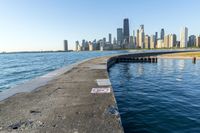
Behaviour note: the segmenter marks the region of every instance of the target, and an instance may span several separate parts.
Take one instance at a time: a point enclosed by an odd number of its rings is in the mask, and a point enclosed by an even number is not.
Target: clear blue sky
[[[175,33],[179,35],[181,27],[186,26],[189,28],[189,34],[200,34],[200,19],[199,15],[200,11],[200,0],[0,0],[0,51],[21,51],[44,50],[63,50],[63,40],[66,39],[69,41],[69,48],[73,50],[75,41],[84,39],[91,40],[103,38],[109,36],[106,34],[110,33],[114,36],[116,36],[116,28],[122,27],[123,18],[129,18],[131,31],[137,29],[141,23],[145,25],[145,32],[150,35],[157,31],[160,32],[160,28],[165,28],[166,33]]]

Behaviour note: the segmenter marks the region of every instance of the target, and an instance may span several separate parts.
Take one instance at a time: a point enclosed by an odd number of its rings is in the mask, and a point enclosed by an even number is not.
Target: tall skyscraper
[[[122,44],[123,40],[123,29],[122,28],[118,28],[117,31],[117,44],[120,45]]]
[[[150,48],[153,49],[155,48],[155,35],[152,35],[150,38]]]
[[[162,40],[164,40],[165,33],[164,29],[161,29],[160,38]]]
[[[148,49],[150,48],[150,38],[147,34],[145,37],[145,48]]]
[[[129,44],[129,38],[130,34],[129,27],[129,20],[127,17],[125,20],[124,18],[123,29],[124,31],[123,32],[125,44]]]
[[[194,35],[193,35],[189,36],[188,48],[189,47],[194,47],[196,44],[196,36]]]
[[[169,35],[166,35],[164,38],[164,46],[165,48],[169,48]]]
[[[144,47],[145,36],[144,29],[144,25],[140,25],[139,36],[139,46],[140,48],[144,48],[145,46]]]
[[[68,51],[68,41],[66,40],[64,40],[64,51]]]
[[[180,38],[180,47],[183,48],[187,48],[188,38],[188,28],[187,27],[183,27],[181,31]]]
[[[82,46],[81,47],[84,52],[86,48],[86,42],[83,38],[82,42]]]
[[[177,43],[176,39],[176,35],[174,34],[170,34],[169,37],[169,48],[172,48],[176,46],[176,41]]]
[[[135,37],[131,36],[130,37],[129,43],[130,41],[129,45],[128,49],[129,48],[133,49],[134,47],[134,38]]]
[[[157,46],[158,34],[158,32],[155,32],[155,48]]]
[[[113,45],[116,45],[117,43],[117,41],[115,37],[114,37],[113,41]]]
[[[93,51],[94,49],[93,50],[93,45],[91,41],[89,41],[89,51]]]
[[[83,48],[79,45],[79,41],[76,41],[76,51],[81,51],[82,49]]]
[[[135,33],[134,29],[133,31],[133,48],[137,47],[136,46]]]
[[[196,38],[196,47],[200,47],[200,35],[197,35]]]
[[[104,46],[106,43],[106,38],[104,36],[103,41]]]
[[[112,34],[109,33],[109,44],[112,44]]]
[[[139,33],[140,33],[138,28],[137,32],[136,41],[136,47],[139,48]]]

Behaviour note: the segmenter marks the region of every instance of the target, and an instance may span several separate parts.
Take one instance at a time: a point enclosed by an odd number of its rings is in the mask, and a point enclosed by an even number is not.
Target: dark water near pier
[[[126,133],[200,133],[200,62],[197,61],[197,64],[192,64],[192,60],[183,60],[163,59],[159,59],[157,64],[143,63],[120,63],[115,65],[111,68],[109,73],[111,81],[113,86],[121,117],[124,129]]]

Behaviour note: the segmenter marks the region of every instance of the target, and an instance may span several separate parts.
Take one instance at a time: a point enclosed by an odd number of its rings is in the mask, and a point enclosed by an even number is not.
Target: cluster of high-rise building
[[[96,38],[94,41],[90,41],[82,40],[82,42],[76,41],[76,51],[85,51],[102,50],[100,51],[107,50],[128,49],[136,49],[134,48],[140,49],[138,48],[145,49],[168,48],[179,48],[196,47],[200,47],[200,35],[196,36],[192,35],[188,37],[188,28],[184,26],[181,30],[180,35],[180,41],[178,41],[177,36],[176,34],[165,34],[165,30],[163,29],[162,28],[159,35],[157,31],[156,33],[150,36],[146,34],[145,33],[144,25],[140,25],[139,29],[136,30],[136,33],[133,29],[131,33],[130,31],[129,24],[129,19],[125,18],[123,22],[123,28],[117,28],[117,38],[114,37],[112,41],[112,36],[109,32],[107,41],[105,37],[97,41]]]

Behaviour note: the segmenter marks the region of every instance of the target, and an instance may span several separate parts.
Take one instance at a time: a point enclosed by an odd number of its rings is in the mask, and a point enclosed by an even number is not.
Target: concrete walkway
[[[120,133],[124,131],[121,125],[119,113],[118,113],[115,99],[112,88],[110,84],[108,79],[109,79],[107,71],[107,59],[110,57],[103,57],[87,61],[76,66],[69,71],[63,74],[56,79],[50,82],[46,85],[39,88],[30,93],[21,93],[11,97],[1,102],[0,103],[0,132],[26,132],[30,133],[34,132],[63,133],[61,132],[70,133]],[[92,88],[110,88],[111,92],[100,94],[92,94],[91,92]],[[100,79],[98,84],[96,79]]]

